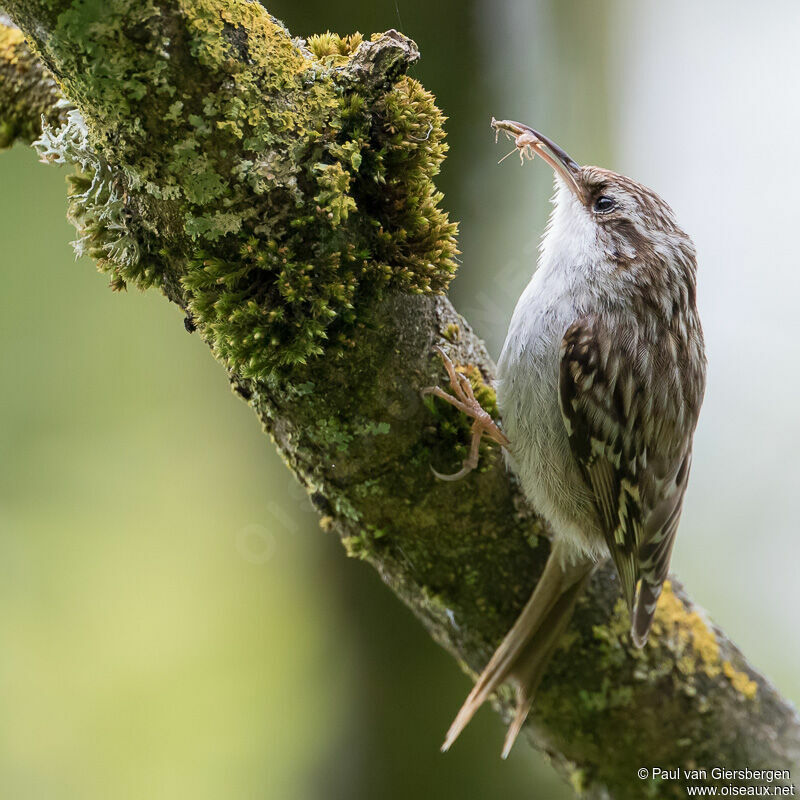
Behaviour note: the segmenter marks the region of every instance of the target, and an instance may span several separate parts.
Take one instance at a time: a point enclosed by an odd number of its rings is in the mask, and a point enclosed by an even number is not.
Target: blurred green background
[[[502,724],[485,710],[446,757],[437,752],[442,735],[468,688],[468,681],[363,563],[348,561],[336,541],[319,531],[316,514],[198,337],[185,334],[179,313],[155,293],[113,295],[88,261],[74,261],[68,244],[73,232],[64,219],[64,172],[38,164],[31,149],[0,153],[0,373],[0,796],[17,799],[186,798],[332,799],[570,797],[542,757],[520,746],[501,763]],[[786,366],[800,363],[794,299],[800,284],[793,234],[797,109],[786,107],[800,73],[799,12],[790,2],[775,2],[768,11],[707,4],[577,0],[452,2],[280,0],[268,6],[296,34],[400,29],[417,41],[424,56],[415,71],[449,116],[450,155],[440,180],[449,210],[462,222],[462,266],[451,295],[497,356],[514,302],[533,269],[551,186],[545,167],[495,163],[511,146],[495,147],[487,124],[492,115],[535,123],[582,162],[602,163],[651,184],[669,200],[700,248],[700,301],[711,360],[707,400],[697,437],[693,479],[673,564],[693,593],[787,696],[800,698],[800,639],[793,609],[800,601],[795,575],[799,543],[792,499],[800,476],[800,424],[795,411],[800,382]]]

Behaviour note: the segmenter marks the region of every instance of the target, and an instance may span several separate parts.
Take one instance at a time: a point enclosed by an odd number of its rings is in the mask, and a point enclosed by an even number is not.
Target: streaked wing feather
[[[660,505],[666,506],[666,517],[663,508],[652,513],[649,520],[648,532],[639,554],[639,568],[641,576],[641,584],[632,618],[632,633],[635,644],[641,646],[646,642],[655,613],[662,586],[667,577],[673,547],[676,537],[686,489],[691,461],[691,450],[686,456],[678,472],[674,483]]]
[[[624,597],[632,613],[632,635],[640,647],[646,641],[663,582],[666,578],[691,464],[691,439],[702,399],[704,383],[704,363],[701,350],[692,355],[686,342],[681,346],[668,331],[654,341],[640,339],[635,326],[617,320],[613,331],[592,314],[575,322],[565,333],[561,346],[559,398],[562,415],[573,453],[594,496],[607,545],[618,572]],[[657,363],[663,372],[658,383],[650,371]]]
[[[608,335],[593,318],[584,318],[570,327],[562,340],[560,367],[560,404],[572,451],[594,495],[608,546],[619,575],[624,597],[632,610],[639,570],[637,560],[642,537],[643,514],[639,488],[638,471],[642,447],[641,436],[631,423],[632,401],[628,377],[619,373],[629,366],[613,352],[613,345]]]

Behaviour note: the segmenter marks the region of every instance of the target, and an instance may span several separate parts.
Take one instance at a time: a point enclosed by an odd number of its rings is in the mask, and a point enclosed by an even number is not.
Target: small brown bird
[[[428,389],[473,417],[473,445],[462,470],[448,479],[459,479],[477,464],[479,438],[485,433],[506,448],[507,463],[517,474],[527,498],[551,525],[554,543],[542,576],[523,611],[492,657],[449,729],[442,750],[449,748],[483,702],[506,680],[516,688],[517,708],[502,753],[506,757],[530,709],[541,678],[596,563],[611,555],[631,617],[631,638],[638,648],[645,645],[668,568],[690,471],[692,441],[705,387],[704,342],[695,300],[696,257],[692,241],[678,225],[670,207],[653,191],[622,175],[593,166],[580,166],[548,138],[520,122],[491,120],[493,129],[511,134],[522,159],[540,156],[555,172],[554,208],[542,241],[538,267],[515,308],[498,366],[497,396],[504,426],[502,432],[475,400],[470,387],[444,356],[455,397],[436,387]]]

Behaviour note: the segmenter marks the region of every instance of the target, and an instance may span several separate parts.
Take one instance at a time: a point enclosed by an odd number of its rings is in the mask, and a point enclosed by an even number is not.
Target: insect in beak
[[[526,157],[531,159],[538,155],[553,168],[556,173],[582,203],[584,199],[584,193],[577,179],[581,168],[565,151],[541,133],[524,124],[510,120],[497,120],[492,117],[491,126],[496,131],[496,138],[501,130],[515,141],[515,151],[519,152],[522,164]],[[500,161],[508,157],[510,153]]]

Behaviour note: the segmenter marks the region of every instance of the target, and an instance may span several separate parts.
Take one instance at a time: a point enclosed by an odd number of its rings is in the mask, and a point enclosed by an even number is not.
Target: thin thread
[[[400,14],[399,5],[399,1],[395,0],[395,5],[399,26],[400,33],[404,33],[402,19]]]

